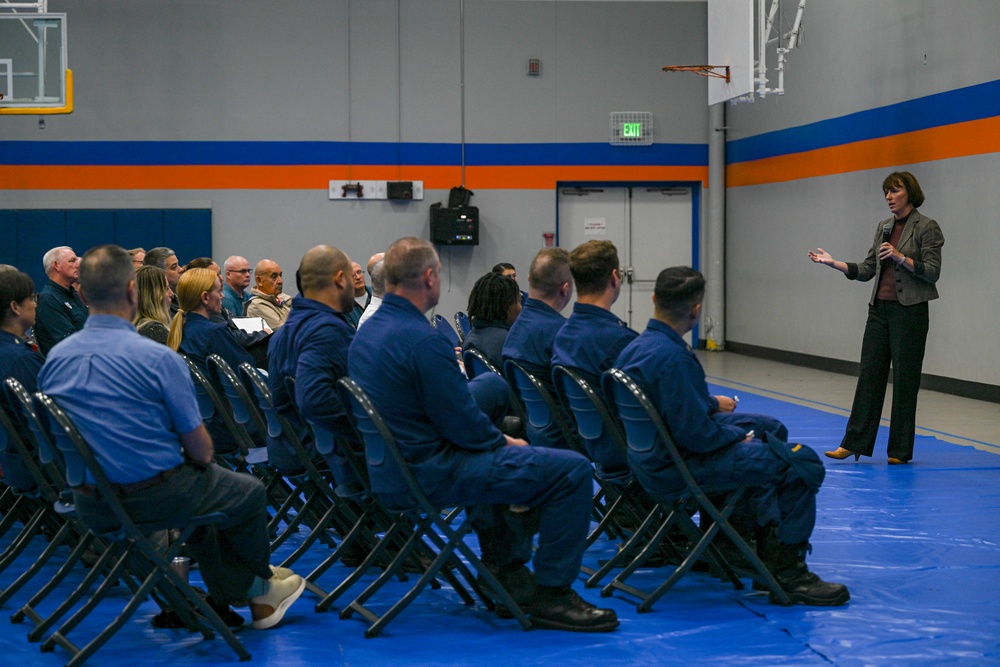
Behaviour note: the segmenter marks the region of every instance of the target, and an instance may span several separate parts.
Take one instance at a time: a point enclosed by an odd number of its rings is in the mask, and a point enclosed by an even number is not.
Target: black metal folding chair
[[[75,544],[70,554],[47,584],[40,588],[11,618],[11,623],[19,623],[27,619],[36,625],[27,635],[30,642],[40,641],[52,627],[84,597],[101,577],[118,576],[123,583],[134,591],[138,589],[138,583],[118,568],[118,575],[112,575],[122,557],[121,549],[109,544],[87,528],[76,514],[75,509],[63,490],[65,486],[65,465],[54,443],[50,429],[36,409],[34,400],[16,379],[8,378],[4,387],[20,407],[37,445],[38,465],[29,468],[36,480],[40,494],[65,524],[73,529],[68,536],[61,527],[32,567],[41,566],[52,557],[54,549],[64,543]],[[38,609],[41,604],[84,558],[84,554],[90,550],[96,557],[86,575],[70,595],[44,617]]]
[[[471,323],[466,313],[462,311],[456,312],[454,317],[456,330],[457,330],[459,337],[464,345],[464,340],[471,330]]]
[[[0,556],[0,572],[4,572],[24,551],[37,536],[46,532],[49,536],[47,546],[25,571],[4,589],[0,590],[0,608],[22,588],[51,560],[57,549],[66,544],[72,548],[87,531],[78,531],[72,521],[66,520],[73,510],[72,503],[68,504],[59,497],[62,486],[59,473],[52,464],[46,465],[36,453],[37,448],[22,437],[31,437],[15,424],[16,415],[11,415],[0,405],[0,451],[8,452],[10,457],[18,461],[29,476],[30,484],[23,488],[11,487],[11,493],[17,498],[1,523],[11,525],[19,519],[23,527]],[[15,378],[9,378],[0,390],[12,396],[25,390]],[[8,525],[0,526],[0,534],[8,531]]]
[[[763,584],[781,604],[789,604],[789,599],[768,569],[728,520],[735,507],[743,499],[747,484],[716,487],[699,484],[692,475],[668,428],[655,408],[635,381],[620,369],[611,369],[602,376],[605,394],[623,423],[629,448],[642,451],[657,443],[667,449],[674,466],[684,481],[684,488],[673,494],[654,496],[661,506],[666,517],[636,559],[602,589],[601,596],[610,596],[615,589],[638,597],[641,601],[637,608],[641,612],[649,611],[658,599],[677,583],[693,566],[696,561],[703,557],[725,574],[738,591],[744,586],[712,541],[720,532],[726,535],[753,566],[753,571],[746,573]],[[673,525],[677,525],[689,538],[693,545],[682,562],[661,585],[651,592],[642,591],[625,583],[657,546]],[[710,495],[725,495],[721,510],[710,499]],[[693,522],[693,509],[701,515],[701,528]]]
[[[459,347],[463,344],[460,336],[448,321],[448,320],[439,314],[436,314],[433,319],[434,326],[445,335],[452,347]]]
[[[527,419],[527,431],[530,441],[533,434],[538,434],[554,426],[558,429],[566,448],[587,455],[564,407],[542,382],[513,359],[507,359],[504,364],[505,377],[523,406]]]
[[[503,377],[499,369],[478,349],[471,347],[464,350],[462,354],[463,362],[465,366],[467,376],[471,379],[483,374],[490,373],[494,373]]]
[[[647,495],[626,467],[619,471],[601,471],[595,475],[603,491],[603,497],[594,501],[601,519],[588,538],[588,547],[604,532],[614,539],[624,539],[621,548],[597,570],[582,568],[589,576],[585,583],[585,587],[594,587],[612,570],[628,564],[638,553],[648,537],[650,528],[664,519],[659,505]],[[591,456],[610,446],[619,458],[626,460],[627,444],[620,425],[610,411],[604,399],[577,370],[557,364],[553,369],[553,377],[557,391],[573,418],[579,435],[585,444],[584,448]],[[672,555],[679,556],[677,550],[671,547]]]
[[[292,447],[305,472],[295,477],[294,493],[303,495],[305,502],[298,508],[296,517],[289,523],[283,537],[304,522],[311,528],[310,533],[294,551],[281,563],[281,567],[291,567],[317,540],[332,543],[325,531],[332,527],[342,536],[347,535],[359,519],[345,498],[337,497],[335,483],[328,474],[321,472],[309,454],[292,425],[275,409],[271,392],[266,381],[252,364],[245,363],[240,366],[240,371],[250,384],[260,409],[266,420],[268,435],[273,438],[281,438]],[[307,588],[322,599],[329,594],[307,578]],[[335,548],[334,555],[339,559],[346,551],[346,540],[342,540],[341,544]],[[307,517],[314,517],[313,521],[307,521]]]
[[[319,520],[323,513],[313,514],[313,505],[307,503],[308,494],[302,494],[308,487],[309,483],[304,470],[288,476],[272,467],[260,463],[253,466],[253,472],[264,481],[270,504],[276,509],[269,522],[269,532],[273,537],[271,544],[273,553],[295,532],[304,520],[309,527]],[[245,455],[248,462],[267,461],[266,437],[268,429],[267,421],[258,405],[234,369],[220,355],[212,354],[207,357],[207,364],[221,387],[229,409],[222,408],[249,437],[254,446]],[[326,536],[321,536],[324,542],[333,547],[332,541]],[[283,522],[286,526],[279,532],[278,528]]]
[[[179,538],[163,553],[126,512],[115,488],[110,483],[88,444],[83,438],[68,415],[49,396],[39,393],[34,397],[49,416],[55,443],[65,462],[67,483],[74,488],[92,482],[95,491],[113,514],[119,525],[118,530],[102,535],[121,547],[122,556],[90,600],[60,626],[42,645],[42,651],[51,650],[57,644],[72,654],[68,667],[82,664],[121,629],[142,603],[151,595],[158,601],[161,596],[190,630],[199,631],[206,640],[218,632],[241,660],[249,660],[251,655],[209,605],[170,564],[173,558],[179,555],[182,547],[196,529],[225,521],[225,515],[218,513],[195,516],[171,528],[180,530]],[[144,580],[116,618],[81,648],[69,639],[69,634],[107,594],[109,588],[126,569]]]
[[[491,612],[497,604],[485,594],[466,563],[471,566],[526,630],[531,627],[530,621],[495,577],[482,563],[464,539],[472,530],[471,509],[467,511],[465,520],[457,527],[450,523],[442,508],[432,505],[418,484],[392,433],[360,386],[350,378],[344,377],[339,380],[352,407],[357,427],[364,439],[369,473],[376,475],[391,475],[403,480],[412,497],[412,506],[396,510],[396,520],[413,526],[413,533],[391,564],[363,593],[340,613],[344,619],[357,612],[372,623],[365,633],[366,637],[375,637],[438,575],[448,580],[467,605],[474,604],[474,600],[455,575],[459,574]],[[433,557],[423,574],[408,592],[383,614],[378,615],[363,605],[386,582],[419,545],[431,550]],[[453,557],[456,551],[461,554],[465,561]]]

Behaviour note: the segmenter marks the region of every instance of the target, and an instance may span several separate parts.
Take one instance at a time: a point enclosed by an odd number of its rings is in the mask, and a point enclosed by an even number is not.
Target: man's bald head
[[[299,278],[303,295],[310,299],[310,293],[324,289],[332,278],[341,270],[350,276],[352,271],[351,262],[347,255],[337,248],[329,245],[320,245],[312,248],[304,255],[299,268]]]
[[[366,269],[370,277],[371,276],[373,268],[377,262],[381,261],[384,258],[385,254],[384,252],[380,252],[372,255],[369,259],[367,263]]]

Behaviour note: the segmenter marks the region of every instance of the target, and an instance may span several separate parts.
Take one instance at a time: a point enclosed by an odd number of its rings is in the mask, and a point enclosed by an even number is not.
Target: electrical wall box
[[[432,243],[439,245],[479,245],[479,212],[477,207],[444,208],[439,206],[431,206],[430,211],[430,230]]]
[[[389,181],[387,184],[387,198],[390,200],[411,200],[414,198],[413,185],[413,181]]]
[[[339,201],[388,200],[406,201],[423,199],[423,181],[384,181],[364,180],[360,181],[330,180],[328,195],[330,200]]]

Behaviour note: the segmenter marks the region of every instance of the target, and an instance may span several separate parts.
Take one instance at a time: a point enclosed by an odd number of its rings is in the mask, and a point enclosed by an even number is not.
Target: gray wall
[[[459,0],[305,0],[283,3],[262,0],[50,0],[50,10],[68,12],[70,65],[76,75],[76,112],[49,118],[42,132],[35,116],[0,117],[0,140],[345,141],[460,143],[462,114]],[[650,110],[656,114],[657,143],[708,143],[705,80],[695,76],[662,74],[661,65],[705,62],[707,7],[700,2],[534,2],[465,0],[465,134],[469,143],[604,142],[609,111]],[[875,221],[887,216],[879,187],[888,168],[728,190],[727,198],[727,338],[733,341],[847,360],[858,359],[869,284],[850,283],[837,273],[807,261],[806,250],[820,246],[848,261],[864,257]],[[994,0],[839,0],[808,3],[804,45],[790,56],[785,95],[727,109],[730,141],[996,79],[1000,64],[994,31],[1000,23],[1000,4]],[[447,198],[446,190],[428,191],[423,203],[330,202],[324,190],[56,190],[0,191],[0,207],[212,206],[216,256],[275,257],[291,274],[305,249],[318,242],[335,243],[361,262],[402,235],[427,236],[427,206]],[[1000,360],[991,352],[1000,264],[995,261],[998,157],[990,154],[906,165],[920,177],[928,198],[921,211],[939,220],[947,237],[940,300],[933,303],[925,373],[1000,385]],[[523,276],[544,232],[555,228],[555,193],[547,190],[481,190],[475,193],[485,223],[480,247],[444,250],[446,284],[440,312],[463,309],[473,280],[500,259],[514,262]],[[542,59],[542,77],[528,79],[523,70],[529,57]]]
[[[7,116],[0,119],[0,139],[71,141],[75,140],[461,142],[460,0],[299,0],[287,3],[259,0],[73,0],[50,0],[50,11],[68,12],[70,64],[76,79],[76,112],[48,118],[45,131],[38,131],[36,117]],[[707,143],[705,83],[696,77],[667,76],[659,70],[666,63],[704,59],[707,47],[704,3],[516,2],[465,0],[465,135],[468,143],[607,142],[609,111],[646,110],[655,112],[658,143]],[[0,191],[0,207],[211,205],[216,258],[239,252],[252,260],[272,256],[291,275],[304,251],[320,241],[336,244],[361,263],[402,235],[428,236],[428,206],[447,199],[447,190],[427,191],[422,203],[330,202],[325,190],[200,190]],[[440,312],[449,314],[465,307],[472,282],[499,260],[514,262],[523,276],[546,231],[555,229],[555,193],[549,190],[474,189],[483,224],[480,247],[444,250],[446,284]],[[524,72],[529,57],[542,59],[542,77],[529,79]]]
[[[1000,384],[1000,356],[993,351],[997,337],[996,285],[1000,283],[1000,263],[994,258],[1000,243],[997,227],[1000,193],[997,182],[1000,155],[993,153],[731,189],[727,190],[727,340],[850,361],[858,360],[871,283],[849,282],[836,271],[809,262],[806,251],[821,246],[839,260],[863,261],[879,220],[890,217],[881,192],[882,178],[897,168],[911,171],[919,178],[927,199],[920,211],[938,221],[946,237],[939,290],[941,298],[930,304],[931,323],[923,372],[993,385]],[[1000,60],[995,31],[1000,24],[1000,4],[994,0],[952,0],[945,2],[906,0],[841,0],[808,3],[804,46],[790,55],[784,95],[728,109],[729,140],[801,125],[998,79]]]

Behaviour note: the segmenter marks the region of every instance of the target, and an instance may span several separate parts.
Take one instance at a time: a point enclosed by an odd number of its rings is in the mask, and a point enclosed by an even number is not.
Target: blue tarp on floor
[[[363,619],[338,620],[337,609],[322,615],[312,612],[315,598],[306,593],[276,630],[239,633],[258,664],[303,665],[455,665],[459,664],[600,665],[980,665],[1000,663],[1000,459],[996,454],[918,436],[913,464],[888,467],[884,453],[885,432],[881,434],[873,459],[828,463],[809,564],[822,578],[847,584],[853,597],[848,606],[832,609],[770,606],[765,594],[739,590],[706,574],[690,574],[645,614],[637,614],[633,601],[620,594],[602,601],[597,589],[581,591],[587,599],[614,607],[622,622],[618,632],[596,635],[520,630],[514,621],[502,621],[479,607],[464,607],[448,587],[424,593],[376,639],[365,640]],[[207,641],[180,631],[154,630],[149,623],[157,608],[151,602],[89,662],[109,667],[175,665],[234,665],[237,659],[221,640]],[[820,451],[837,447],[846,421],[842,416],[741,391],[740,410],[776,415],[789,426],[792,438]],[[68,657],[60,648],[46,655],[24,639],[30,626],[0,623],[0,665],[62,665]],[[117,606],[107,600],[77,632],[93,633],[111,619]],[[42,549],[40,541],[0,576],[0,587],[9,584]],[[642,570],[629,581],[640,588],[652,589],[666,577],[662,570]],[[593,566],[616,548],[604,539],[586,554],[585,565]],[[397,582],[380,591],[373,606],[390,603],[407,587]],[[317,545],[298,569],[306,572],[328,552]],[[319,583],[330,589],[347,570],[336,565]],[[12,614],[30,595],[22,590],[0,613]],[[62,589],[66,591],[83,576],[79,571]],[[42,583],[52,567],[35,580]]]

